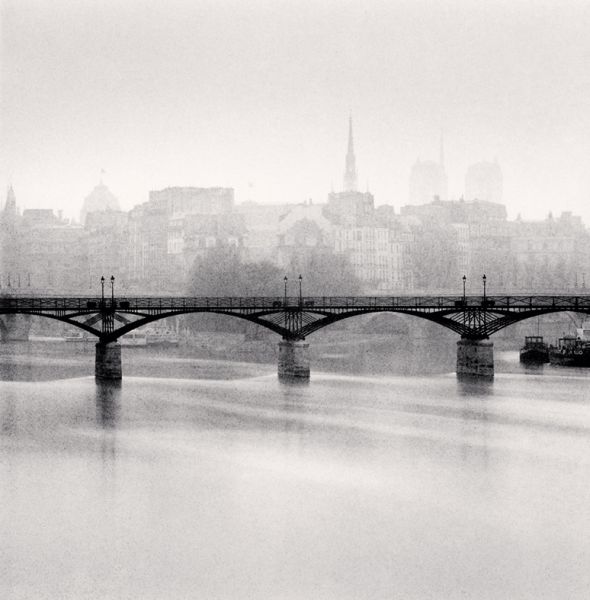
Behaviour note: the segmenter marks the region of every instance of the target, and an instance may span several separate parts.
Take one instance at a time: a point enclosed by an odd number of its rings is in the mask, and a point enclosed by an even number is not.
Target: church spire
[[[4,212],[7,213],[16,214],[16,200],[14,192],[12,185],[8,186],[6,201],[4,207]]]
[[[357,180],[356,163],[354,151],[352,120],[352,115],[349,118],[349,129],[348,148],[346,156],[345,172],[343,181],[344,185],[344,191],[357,191]]]

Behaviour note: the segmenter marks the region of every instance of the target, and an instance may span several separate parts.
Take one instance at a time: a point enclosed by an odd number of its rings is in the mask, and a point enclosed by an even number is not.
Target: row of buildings
[[[446,179],[442,149],[439,163],[417,162],[412,172],[411,201],[396,213],[391,205],[376,206],[371,192],[359,192],[351,122],[342,191],[329,193],[325,203],[276,204],[236,203],[232,188],[173,187],[150,192],[147,202],[122,212],[116,198],[101,181],[84,201],[79,224],[69,222],[49,209],[18,210],[14,191],[10,188],[0,216],[0,287],[5,288],[28,288],[53,292],[97,293],[101,275],[115,275],[120,293],[185,293],[189,275],[201,259],[224,248],[234,250],[236,258],[244,262],[268,261],[287,271],[298,270],[306,257],[328,252],[346,257],[366,293],[389,294],[461,292],[463,274],[467,277],[467,293],[480,293],[481,277],[486,273],[490,293],[503,293],[575,290],[585,288],[590,254],[590,235],[580,218],[566,212],[537,222],[509,221],[501,198],[502,188],[501,173],[497,163],[481,163],[470,168],[466,183],[467,199],[449,200],[446,196]]]

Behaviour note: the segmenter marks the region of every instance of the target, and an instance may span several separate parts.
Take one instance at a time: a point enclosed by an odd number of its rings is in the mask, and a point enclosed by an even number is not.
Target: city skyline
[[[590,223],[590,118],[586,105],[590,90],[590,78],[583,59],[590,49],[585,31],[590,24],[590,6],[586,3],[492,3],[484,9],[462,1],[432,7],[424,3],[360,3],[308,2],[292,6],[258,2],[248,9],[233,3],[165,3],[21,2],[2,1],[2,136],[4,140],[0,184],[14,186],[20,206],[63,209],[68,217],[77,217],[82,201],[106,170],[104,180],[126,211],[147,199],[149,191],[171,186],[234,187],[238,203],[250,200],[266,203],[325,201],[332,187],[338,191],[343,175],[348,116],[352,113],[359,190],[370,189],[378,203],[399,207],[408,203],[408,179],[415,160],[437,160],[439,135],[443,131],[450,199],[463,195],[465,174],[470,164],[498,159],[504,178],[504,198],[510,217],[541,219],[550,211],[570,210]]]

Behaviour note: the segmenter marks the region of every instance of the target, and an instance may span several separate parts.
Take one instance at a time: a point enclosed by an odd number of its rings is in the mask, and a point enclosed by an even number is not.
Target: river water
[[[11,344],[0,347],[0,597],[8,599],[456,599],[590,598],[590,377],[588,371],[551,368],[529,372],[518,368],[515,352],[497,356],[498,372],[493,384],[460,384],[451,371],[411,375],[313,371],[310,385],[279,384],[274,365],[202,360],[181,353],[165,356],[124,349],[125,378],[121,386],[96,386],[92,373],[93,350],[55,348],[49,344]]]

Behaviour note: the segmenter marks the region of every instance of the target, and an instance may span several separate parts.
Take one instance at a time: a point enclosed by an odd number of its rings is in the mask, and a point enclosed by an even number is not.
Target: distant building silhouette
[[[444,154],[443,141],[441,136],[439,162],[431,161],[422,161],[418,159],[412,168],[410,176],[409,189],[409,204],[414,205],[426,204],[433,201],[436,198],[446,201],[448,194],[448,181],[444,163]]]
[[[212,188],[186,187],[169,187],[162,190],[150,191],[149,196],[149,201],[154,204],[161,204],[169,216],[173,217],[198,214],[229,214],[234,208],[234,192],[233,188],[216,187]]]
[[[17,228],[18,214],[15,195],[12,186],[9,186],[3,209],[0,215],[0,287],[11,285],[11,274],[15,273],[19,270],[20,244],[20,236]]]
[[[241,248],[244,233],[241,216],[234,213],[234,188],[169,187],[162,190],[149,191],[149,201],[133,208],[129,215],[129,279],[132,284],[140,288],[154,291],[180,289],[195,260],[222,246],[235,248],[237,253]]]
[[[374,197],[369,191],[363,192],[358,191],[357,184],[356,158],[354,152],[352,121],[349,118],[349,135],[342,192],[330,192],[323,214],[333,227],[329,238],[335,252],[344,256],[349,260],[352,270],[365,289],[375,292],[398,290],[410,287],[411,277],[407,271],[405,255],[408,240],[407,231],[396,222],[392,207],[377,211],[375,207]]]
[[[354,226],[365,223],[372,215],[374,210],[374,198],[368,191],[364,193],[357,190],[357,179],[356,160],[354,149],[352,120],[350,116],[349,121],[349,133],[342,192],[331,192],[328,196],[328,204],[325,210],[325,216],[334,224],[342,226]]]
[[[357,192],[357,180],[356,161],[354,151],[353,133],[352,122],[352,118],[350,115],[349,120],[349,129],[348,146],[345,164],[345,171],[343,181],[343,191],[348,192]]]
[[[112,210],[117,211],[121,210],[117,199],[108,188],[101,180],[97,186],[92,191],[84,200],[80,215],[80,223],[85,226],[87,214],[94,212],[102,212]]]
[[[467,169],[465,180],[465,199],[469,201],[476,200],[498,203],[502,202],[503,182],[502,173],[497,161],[491,162],[483,161],[472,165]]]

